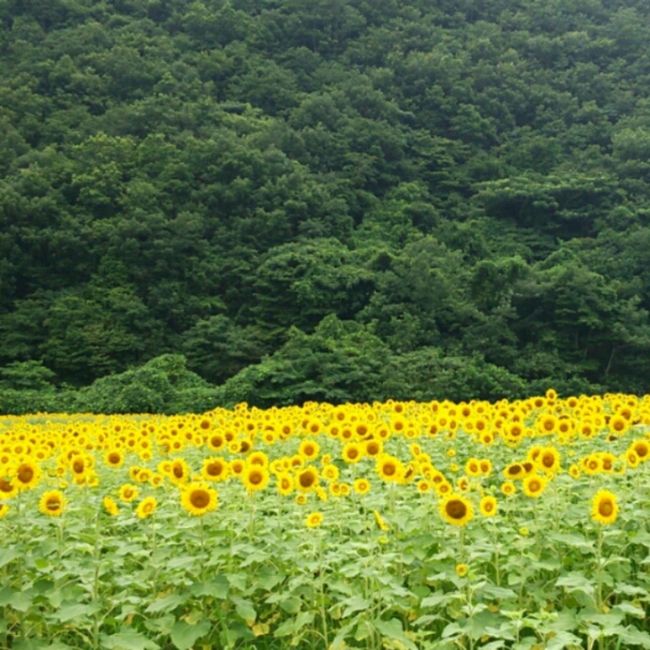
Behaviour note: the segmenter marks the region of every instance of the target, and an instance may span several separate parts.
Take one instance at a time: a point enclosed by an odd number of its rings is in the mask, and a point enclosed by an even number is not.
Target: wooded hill
[[[262,405],[321,400],[512,398],[554,385],[562,392],[647,391],[650,381],[650,39],[650,3],[643,0],[137,0],[0,0],[0,410],[69,409],[114,410],[197,409],[244,400]]]

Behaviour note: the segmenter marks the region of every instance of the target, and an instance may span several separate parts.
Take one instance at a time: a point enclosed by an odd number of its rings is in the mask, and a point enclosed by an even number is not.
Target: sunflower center
[[[252,472],[249,476],[249,482],[254,485],[259,485],[262,481],[262,474],[259,472]]]
[[[210,497],[206,490],[194,490],[190,495],[190,501],[195,508],[202,509],[206,508],[210,502]]]
[[[461,501],[457,499],[453,499],[447,503],[445,508],[446,512],[450,518],[459,520],[464,518],[467,512],[467,506]]]
[[[599,514],[604,517],[608,517],[612,515],[614,510],[613,505],[610,501],[606,500],[600,503],[598,507]]]
[[[222,473],[222,468],[221,464],[217,463],[213,463],[209,465],[208,464],[207,473],[211,476],[218,476]]]
[[[60,502],[58,498],[56,497],[52,497],[47,500],[46,505],[46,509],[51,512],[55,512],[60,509]]]
[[[9,493],[12,491],[12,487],[10,483],[5,479],[0,479],[0,492]]]
[[[529,488],[531,492],[536,492],[540,490],[541,488],[541,483],[537,480],[532,480],[529,484]]]
[[[115,453],[111,453],[108,458],[109,462],[112,464],[118,464],[120,460],[120,458],[119,454]]]
[[[304,488],[308,488],[312,486],[314,482],[313,474],[309,473],[304,473],[300,475],[300,485]]]
[[[396,471],[396,467],[393,463],[388,463],[383,466],[383,471],[385,475],[390,476],[394,475]]]
[[[19,469],[18,473],[18,477],[21,482],[25,483],[29,483],[32,479],[34,475],[34,472],[32,468],[27,466],[24,466]]]

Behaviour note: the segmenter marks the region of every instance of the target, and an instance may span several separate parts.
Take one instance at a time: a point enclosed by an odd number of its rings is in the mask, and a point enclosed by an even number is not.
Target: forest
[[[648,391],[650,377],[650,2],[641,0],[95,0],[0,0],[0,411],[180,412],[246,403],[261,406],[344,401],[517,398],[555,388],[562,394]]]

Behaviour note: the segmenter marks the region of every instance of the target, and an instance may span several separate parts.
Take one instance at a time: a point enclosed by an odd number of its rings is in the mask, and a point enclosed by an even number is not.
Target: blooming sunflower
[[[294,486],[294,482],[293,478],[290,474],[286,473],[280,473],[277,477],[277,489],[279,493],[283,496],[287,496],[293,492]]]
[[[18,490],[15,481],[5,477],[6,478],[0,478],[0,500],[6,500],[11,498],[17,494]]]
[[[455,568],[456,573],[458,577],[462,577],[466,576],[469,570],[469,566],[465,563],[458,563]]]
[[[105,496],[102,501],[103,508],[107,514],[111,516],[115,516],[119,514],[119,507],[117,503],[113,498],[109,496]]]
[[[10,508],[9,504],[4,503],[0,503],[0,519],[4,518],[7,514]]]
[[[310,528],[314,528],[319,527],[322,523],[324,518],[322,512],[315,511],[309,514],[305,520],[305,525]]]
[[[16,467],[15,474],[15,484],[18,490],[23,490],[30,489],[36,486],[40,480],[41,474],[39,466],[30,460],[25,460]]]
[[[224,481],[228,477],[229,471],[229,464],[225,459],[218,457],[204,459],[202,470],[202,475],[205,480],[208,480],[218,482]]]
[[[384,454],[378,458],[376,466],[377,473],[384,481],[391,482],[400,482],[404,473],[404,469],[400,460],[388,454]]]
[[[384,532],[389,530],[390,527],[379,512],[378,510],[373,510],[373,514],[377,527]]]
[[[119,489],[119,496],[120,500],[126,503],[132,502],[137,498],[139,491],[138,487],[132,484],[123,484]]]
[[[241,478],[247,490],[251,493],[261,491],[265,489],[269,482],[269,475],[268,471],[265,467],[258,465],[248,465],[244,471]]]
[[[532,475],[523,480],[523,490],[527,497],[537,498],[541,496],[545,489],[548,481],[544,476]]]
[[[153,514],[156,509],[157,505],[157,501],[155,497],[150,496],[143,499],[138,505],[136,509],[136,516],[140,519],[144,519],[149,517]]]
[[[368,493],[371,487],[370,483],[367,479],[363,478],[359,478],[354,481],[353,486],[354,492],[360,495],[364,495]]]
[[[59,490],[51,490],[45,492],[41,497],[39,501],[39,510],[44,514],[48,516],[60,516],[65,508],[66,502],[64,494]]]
[[[113,468],[119,468],[123,465],[124,461],[124,454],[121,450],[117,449],[109,449],[104,456],[104,461],[107,466]]]
[[[306,492],[316,488],[319,482],[319,475],[317,470],[312,467],[308,467],[298,472],[296,479],[296,487],[300,490]]]
[[[216,509],[218,505],[218,496],[216,491],[208,486],[208,484],[199,482],[191,482],[181,491],[181,505],[188,513],[194,516],[201,516]]]
[[[439,510],[441,515],[444,520],[453,525],[460,526],[466,525],[473,518],[473,509],[470,501],[462,495],[455,493],[448,495],[440,501]]]
[[[591,515],[593,520],[601,524],[606,525],[612,524],[616,521],[618,514],[618,507],[617,498],[615,494],[607,490],[599,490],[595,495],[592,501],[592,506]]]
[[[498,507],[498,503],[495,497],[491,496],[484,496],[480,501],[479,507],[482,516],[487,517],[491,517],[497,514]]]

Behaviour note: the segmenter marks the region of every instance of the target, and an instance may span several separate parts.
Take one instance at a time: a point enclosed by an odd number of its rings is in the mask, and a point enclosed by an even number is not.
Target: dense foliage
[[[119,393],[122,408],[174,411],[242,400],[264,404],[307,400],[515,396],[553,385],[565,391],[646,390],[650,368],[644,361],[650,342],[650,6],[643,0],[481,0],[111,0],[0,0],[0,359],[1,411],[84,407],[94,390],[108,406]]]

